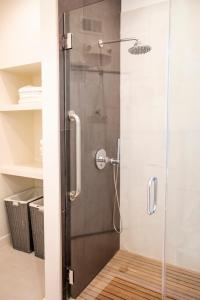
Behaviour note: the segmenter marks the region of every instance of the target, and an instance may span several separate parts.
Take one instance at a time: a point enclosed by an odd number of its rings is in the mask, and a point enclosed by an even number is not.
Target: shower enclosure
[[[59,5],[61,46],[60,55],[61,99],[61,130],[63,253],[63,298],[92,299],[158,299],[196,300],[200,298],[200,239],[199,218],[200,202],[199,175],[199,149],[200,145],[199,120],[200,105],[198,100],[200,71],[200,43],[198,37],[200,2],[196,0],[89,0],[80,1],[60,0]],[[116,177],[116,170],[120,164],[120,176]],[[117,199],[120,193],[120,212]],[[115,179],[119,180],[115,190]],[[118,143],[120,137],[120,156]]]

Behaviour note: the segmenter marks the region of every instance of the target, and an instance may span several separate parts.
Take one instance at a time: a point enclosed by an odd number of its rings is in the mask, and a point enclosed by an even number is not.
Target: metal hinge
[[[74,283],[74,271],[70,269],[68,269],[68,281],[70,285],[73,285]]]
[[[62,39],[62,49],[64,50],[68,50],[72,49],[72,33],[68,33],[64,35]]]

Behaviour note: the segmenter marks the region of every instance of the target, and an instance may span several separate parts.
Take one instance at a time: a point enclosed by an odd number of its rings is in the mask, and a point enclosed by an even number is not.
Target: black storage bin
[[[43,198],[29,204],[31,217],[31,222],[33,238],[34,247],[35,255],[36,256],[40,258],[44,259],[44,214],[44,203]]]
[[[33,242],[31,229],[31,225],[29,207],[29,203],[38,199],[43,196],[42,189],[40,188],[31,188],[24,191],[6,198],[4,199],[6,207],[8,218],[11,234],[12,243],[14,249],[29,253],[33,251]]]

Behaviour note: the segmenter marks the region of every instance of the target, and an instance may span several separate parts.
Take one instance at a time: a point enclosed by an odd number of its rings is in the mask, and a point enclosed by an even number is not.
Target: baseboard
[[[0,248],[7,245],[10,245],[10,234],[6,234],[8,235],[5,235],[1,237],[0,238]]]

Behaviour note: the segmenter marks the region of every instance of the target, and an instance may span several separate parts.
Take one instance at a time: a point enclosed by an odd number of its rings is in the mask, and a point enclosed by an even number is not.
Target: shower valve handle
[[[97,157],[96,160],[97,162],[108,163],[110,160],[108,157],[102,156],[101,155]]]
[[[105,168],[106,164],[111,163],[109,164],[116,165],[120,163],[120,162],[118,158],[117,159],[111,158],[108,157],[105,150],[103,149],[101,149],[96,152],[95,160],[96,164],[96,167],[101,170]]]

